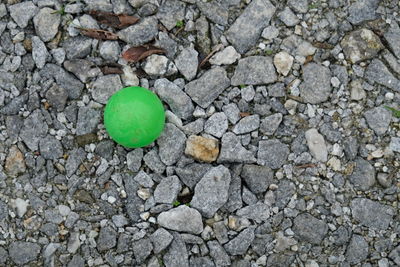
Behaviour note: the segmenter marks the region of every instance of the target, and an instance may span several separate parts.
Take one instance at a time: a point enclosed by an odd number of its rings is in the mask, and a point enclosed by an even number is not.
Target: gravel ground
[[[0,266],[145,266],[150,267],[279,266],[400,266],[400,110],[400,83],[400,31],[399,2],[394,0],[123,0],[2,0],[0,4]],[[123,86],[144,86],[157,93],[165,105],[167,121],[164,131],[157,141],[145,148],[129,149],[119,146],[107,136],[102,119],[104,106],[111,95]],[[140,18],[139,23],[117,29],[98,21],[91,11],[125,13]],[[165,54],[154,54],[135,64],[120,57],[127,49],[150,43],[165,50]],[[103,29],[114,40],[99,40],[83,35],[85,29]],[[117,66],[116,74],[105,71],[103,66]]]

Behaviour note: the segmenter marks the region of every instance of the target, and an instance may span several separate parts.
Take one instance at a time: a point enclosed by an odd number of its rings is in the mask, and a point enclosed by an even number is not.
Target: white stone
[[[294,115],[296,113],[296,109],[298,104],[299,103],[291,99],[290,99],[285,102],[284,107],[288,110],[289,114]]]
[[[58,207],[59,213],[63,216],[68,216],[70,214],[71,210],[68,206],[64,205],[59,205]]]
[[[23,217],[27,210],[28,204],[25,200],[18,198],[16,199],[15,200],[15,205],[17,213],[17,214],[19,217]]]
[[[352,81],[350,85],[351,89],[351,99],[356,101],[364,99],[366,97],[366,93],[363,88],[361,82],[358,80],[354,80],[356,81]]]
[[[241,56],[238,52],[237,52],[233,46],[228,46],[223,50],[219,52],[218,52],[210,58],[209,63],[215,65],[227,65],[232,64],[242,57]]]
[[[326,162],[327,160],[327,149],[324,138],[315,128],[313,128],[306,131],[305,135],[309,149],[314,158],[318,161],[322,162]]]
[[[331,79],[331,83],[333,87],[338,88],[340,85],[340,80],[336,77],[332,77]]]
[[[161,55],[152,55],[147,58],[145,65],[144,63],[144,65],[143,70],[149,75],[161,76],[164,75],[168,76],[171,75],[176,74],[178,71],[174,63],[166,57]]]
[[[277,37],[278,37],[279,33],[279,30],[274,26],[269,26],[265,28],[262,33],[262,37],[265,39],[267,39],[271,40]]]
[[[107,201],[111,204],[115,203],[116,202],[116,198],[112,196],[108,196]]]
[[[281,51],[274,56],[274,64],[277,70],[277,72],[285,76],[287,76],[290,71],[293,64],[294,58],[290,54],[285,51]]]

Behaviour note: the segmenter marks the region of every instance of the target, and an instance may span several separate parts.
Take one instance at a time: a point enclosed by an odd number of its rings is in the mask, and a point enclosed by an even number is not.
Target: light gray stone
[[[174,63],[166,57],[166,56],[153,54],[147,58],[145,63],[144,64],[143,69],[148,75],[157,76],[169,76],[177,73],[178,71]]]
[[[241,217],[244,218],[256,221],[258,223],[264,222],[267,221],[270,216],[270,208],[267,204],[260,202],[253,204],[242,208],[237,211],[236,214]]]
[[[254,231],[254,227],[249,227],[241,232],[233,239],[231,241],[224,245],[225,250],[231,255],[244,255],[250,246],[253,241],[255,237]]]
[[[38,68],[41,69],[43,68],[47,61],[47,59],[50,55],[47,50],[46,46],[45,45],[40,39],[39,37],[35,36],[34,36],[31,38],[32,42],[32,56],[35,63]]]
[[[375,168],[367,161],[361,158],[359,158],[355,161],[356,164],[355,168],[352,174],[349,178],[350,181],[356,189],[360,190],[365,191],[369,190],[372,186],[374,186],[376,181],[375,174]]]
[[[205,73],[199,78],[185,85],[185,89],[186,93],[191,97],[193,101],[203,108],[207,108],[230,84],[230,81],[225,70],[221,67],[217,67],[210,70]]]
[[[32,1],[26,1],[12,5],[8,7],[10,14],[10,15],[20,28],[25,28],[28,24],[35,14],[37,14],[39,10],[36,5],[34,5]]]
[[[378,5],[380,1],[378,0],[356,0],[349,8],[349,14],[348,18],[349,22],[355,25],[359,25],[365,21],[373,20],[377,18],[376,11],[378,7]]]
[[[155,38],[158,33],[158,22],[155,16],[150,16],[152,17],[147,17],[141,20],[140,22],[118,32],[118,35],[121,40],[126,42],[132,46],[138,46],[147,43]]]
[[[161,22],[169,31],[173,29],[176,25],[177,21],[181,21],[184,20],[185,12],[185,3],[182,3],[182,1],[174,0],[168,0],[170,1],[165,1],[159,8],[159,10],[157,14],[157,17]]]
[[[65,61],[63,65],[66,70],[72,73],[77,77],[79,78],[81,82],[85,83],[89,81],[89,80],[98,76],[101,74],[101,70],[93,62],[83,59],[72,59],[74,60],[69,60]]]
[[[308,242],[314,244],[320,244],[326,235],[328,231],[328,225],[323,221],[318,219],[307,213],[304,213],[297,216],[294,220],[293,230],[295,235],[299,241]]]
[[[156,80],[154,85],[155,91],[163,101],[165,101],[169,106],[174,114],[183,119],[187,119],[192,116],[194,108],[193,104],[189,96],[184,92],[174,83],[164,78]]]
[[[281,122],[282,122],[283,116],[281,113],[275,113],[275,114],[265,117],[261,122],[260,127],[260,131],[266,135],[270,136],[274,134],[278,128]]]
[[[157,221],[159,225],[165,228],[176,231],[182,232],[186,232],[196,234],[200,234],[203,230],[203,224],[201,214],[195,209],[189,207],[185,205],[181,205],[168,211],[163,212],[157,217]]]
[[[352,216],[362,225],[373,228],[381,230],[386,230],[389,226],[392,221],[395,214],[395,210],[391,207],[387,205],[382,204],[376,201],[373,201],[366,198],[357,198],[351,201],[351,206]]]
[[[116,246],[117,242],[117,233],[114,229],[109,226],[107,226],[101,228],[97,241],[97,247],[99,250],[100,251],[106,251]]]
[[[234,133],[239,135],[242,134],[249,133],[258,129],[260,124],[260,122],[259,115],[252,115],[243,118],[238,122],[232,130]]]
[[[346,255],[346,260],[351,264],[357,264],[367,259],[369,252],[369,247],[367,242],[362,235],[353,235],[347,248]]]
[[[349,59],[353,64],[369,59],[376,57],[379,51],[383,49],[384,47],[380,40],[378,36],[374,34],[371,30],[365,29],[361,29],[352,32],[345,36],[341,42],[342,47],[347,59]]]
[[[283,11],[281,11],[278,15],[279,18],[286,26],[291,27],[297,25],[300,21],[298,18],[289,7],[285,7]]]
[[[328,158],[328,153],[324,138],[321,134],[318,133],[317,129],[313,128],[311,129],[310,129],[305,132],[305,136],[307,141],[308,147],[311,153],[316,160],[322,162],[326,162]]]
[[[386,33],[385,32],[384,37],[387,42],[389,46],[389,48],[393,53],[393,54],[397,56],[397,58],[400,58],[400,28],[398,24],[396,22],[392,21],[392,23],[390,27]]]
[[[275,82],[277,79],[277,75],[271,59],[270,57],[256,56],[251,56],[244,58],[240,59],[233,76],[231,80],[231,84],[235,86],[242,85],[250,85],[267,84]]]
[[[300,93],[305,102],[313,104],[318,104],[327,101],[330,95],[332,90],[331,85],[331,75],[329,69],[316,63],[309,63],[302,67],[303,71],[303,78],[304,80],[300,86]]]
[[[155,254],[157,254],[161,252],[169,246],[173,239],[173,237],[168,231],[163,228],[158,228],[154,233],[150,235],[150,239],[153,245],[153,250]]]
[[[116,92],[122,88],[122,84],[119,75],[115,74],[111,74],[111,75],[102,76],[100,77],[93,83],[91,92],[92,94],[93,99],[99,103],[104,104],[106,104],[110,97]]]
[[[250,3],[242,13],[236,20],[228,30],[225,34],[228,40],[236,49],[240,53],[245,53],[255,44],[259,38],[262,31],[269,23],[276,10],[274,6],[267,0],[255,0]]]
[[[78,119],[76,129],[76,134],[78,135],[82,135],[90,133],[96,130],[99,123],[100,123],[101,117],[101,110],[95,109],[93,109],[89,107],[80,107],[78,113]]]
[[[51,40],[56,36],[61,20],[61,15],[54,10],[46,7],[41,9],[40,10],[33,19],[34,25],[36,32],[42,40],[43,42],[47,42]]]
[[[222,137],[228,128],[228,120],[226,116],[223,112],[217,112],[219,113],[215,113],[205,122],[204,129],[205,132],[214,136],[220,138]]]
[[[364,113],[364,116],[370,128],[374,130],[374,132],[378,135],[384,135],[388,129],[392,116],[391,112],[385,108],[381,107],[376,107],[374,108],[369,110]]]
[[[390,149],[395,152],[399,152],[400,154],[400,138],[396,137],[392,137],[389,146]]]
[[[221,5],[218,1],[204,2],[199,1],[201,2],[197,2],[197,6],[200,10],[208,19],[217,24],[223,25],[227,25],[228,24],[229,10]]]
[[[234,63],[239,59],[241,58],[241,55],[238,53],[237,52],[233,46],[229,46],[222,50],[223,51],[218,52],[211,57],[209,61],[211,63],[209,64],[218,65],[229,65]]]
[[[170,123],[166,123],[163,131],[157,141],[159,148],[159,156],[162,162],[166,165],[171,165],[175,164],[182,155],[184,151],[186,142],[186,138],[185,134],[174,125]]]
[[[231,175],[229,170],[222,165],[217,166],[219,167],[214,167],[209,170],[197,184],[194,191],[195,192],[191,202],[191,206],[199,210],[205,217],[210,218],[214,215],[216,211],[220,208],[227,202],[228,198],[228,192],[231,179]]]
[[[24,265],[37,259],[39,255],[41,249],[40,245],[36,244],[36,243],[20,241],[15,241],[10,244],[8,248],[9,255],[11,259],[15,264],[20,265]]]
[[[256,162],[254,155],[254,153],[250,151],[245,149],[242,145],[239,137],[234,134],[230,132],[228,132],[223,135],[221,143],[221,148],[219,156],[217,162],[220,163],[252,163]]]
[[[190,47],[183,49],[181,53],[176,57],[175,62],[176,67],[185,78],[186,80],[190,81],[194,78],[196,77],[198,66],[198,52],[193,48]]]
[[[172,204],[177,198],[178,194],[180,191],[182,187],[178,177],[174,175],[175,176],[170,176],[162,179],[160,183],[157,186],[154,192],[154,199],[156,203],[161,203]]]
[[[276,139],[271,140],[263,140],[259,142],[258,157],[257,163],[261,165],[270,167],[272,169],[277,169],[283,166],[287,160],[290,151],[288,145],[284,144]]]
[[[381,85],[385,86],[398,92],[400,92],[400,81],[390,72],[386,66],[381,60],[377,59],[373,59],[371,63],[368,66],[364,76],[366,79],[372,82],[375,82]]]

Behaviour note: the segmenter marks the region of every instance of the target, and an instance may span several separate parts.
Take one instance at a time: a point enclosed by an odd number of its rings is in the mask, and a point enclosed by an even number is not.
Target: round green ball
[[[116,92],[109,100],[104,111],[104,124],[107,131],[111,138],[123,146],[130,148],[135,148],[147,146],[159,137],[164,127],[165,121],[165,112],[162,103],[156,94],[147,89],[140,87],[127,87]]]

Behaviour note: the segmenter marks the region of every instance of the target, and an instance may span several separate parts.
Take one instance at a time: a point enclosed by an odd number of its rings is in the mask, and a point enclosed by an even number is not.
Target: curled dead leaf
[[[116,34],[111,32],[97,29],[93,29],[79,28],[80,29],[82,34],[89,37],[101,40],[117,40],[120,38]]]
[[[135,47],[130,48],[123,53],[122,57],[129,62],[137,62],[153,54],[164,54],[165,50],[161,48],[151,45],[145,45],[141,46]]]
[[[111,74],[122,74],[124,73],[122,69],[122,65],[121,65],[117,63],[111,63],[106,65],[100,66],[100,69],[104,75]]]
[[[140,19],[136,17],[125,14],[114,14],[114,13],[99,11],[93,10],[88,13],[92,16],[98,21],[102,24],[109,26],[114,28],[121,29],[125,28],[138,22]]]

